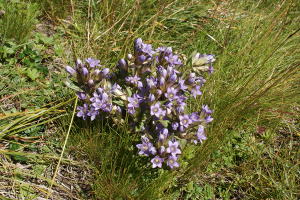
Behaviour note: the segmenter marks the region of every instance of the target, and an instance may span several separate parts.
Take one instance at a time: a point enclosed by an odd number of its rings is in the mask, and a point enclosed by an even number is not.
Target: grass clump
[[[7,39],[12,39],[16,42],[21,43],[27,40],[31,35],[38,21],[37,17],[38,17],[40,13],[38,4],[27,3],[20,1],[0,1],[0,9],[4,11],[4,14],[0,18],[0,27],[1,25],[0,34],[0,41],[3,45],[3,41]]]

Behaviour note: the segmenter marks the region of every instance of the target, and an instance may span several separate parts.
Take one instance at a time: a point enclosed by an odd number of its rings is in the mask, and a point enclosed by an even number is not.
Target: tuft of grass
[[[0,3],[0,7],[5,13],[0,19],[0,43],[2,44],[5,40],[14,38],[15,42],[21,43],[25,41],[30,37],[32,33],[35,28],[35,26],[38,22],[37,18],[39,14],[39,7],[37,4],[21,2],[22,1],[4,1]]]
[[[71,0],[25,0],[28,1],[28,2],[38,4],[42,11],[44,15],[43,16],[44,18],[49,20],[49,19],[55,22],[61,19],[68,17],[69,13],[70,15],[73,9],[73,1]]]

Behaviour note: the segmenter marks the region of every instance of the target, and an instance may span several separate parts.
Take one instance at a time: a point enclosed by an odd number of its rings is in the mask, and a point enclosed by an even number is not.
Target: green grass
[[[65,164],[58,162],[60,155],[71,155],[80,162],[85,161],[83,165],[94,173],[90,191],[75,194],[86,200],[89,192],[94,199],[280,199],[296,199],[300,197],[299,159],[299,111],[300,95],[299,91],[300,38],[298,26],[300,6],[296,0],[280,1],[184,1],[126,1],[122,0],[86,1],[73,0],[68,2],[60,1],[33,1],[26,6],[38,5],[48,18],[56,23],[56,31],[59,37],[54,37],[48,48],[62,53],[49,56],[49,63],[54,63],[53,57],[61,57],[65,64],[71,64],[74,59],[95,56],[113,69],[117,60],[131,51],[133,38],[140,37],[154,46],[163,45],[172,46],[175,50],[189,56],[193,51],[216,54],[215,73],[207,78],[203,97],[191,102],[190,110],[201,109],[202,102],[208,104],[214,109],[214,122],[207,132],[209,139],[198,148],[187,148],[181,160],[181,169],[174,171],[152,170],[146,159],[137,155],[135,145],[139,140],[139,136],[134,135],[125,127],[120,127],[107,120],[97,123],[83,122],[76,118],[70,127],[71,114],[55,121],[56,126],[60,127],[49,141],[62,147],[67,142],[66,148],[55,154],[56,160],[52,162],[46,162],[45,167],[53,166],[61,170]],[[9,46],[12,50],[9,58],[3,58],[4,66],[20,64],[27,68],[37,68],[20,59],[16,62],[12,61],[22,50],[16,50]],[[22,156],[18,162],[33,163],[25,159],[31,155],[22,148],[11,145],[13,149],[0,154],[7,156],[14,152]],[[15,124],[16,128],[5,132],[20,137],[22,124],[28,124],[25,117],[25,122],[21,121]],[[59,178],[54,182],[50,182],[58,174],[53,172],[49,178],[42,172],[39,177],[48,179],[48,187],[59,184]],[[60,74],[60,65],[56,87],[60,91],[64,88],[59,82],[65,76]],[[35,80],[23,73],[24,77],[29,77],[26,84],[33,85],[40,80],[42,76]],[[18,190],[35,195],[39,193],[25,188],[21,185]],[[9,177],[13,180],[22,181],[35,188],[26,178]],[[45,120],[54,119],[60,113],[49,116],[38,116]],[[10,76],[19,77],[18,73],[14,75],[7,69],[2,77]],[[70,91],[65,88],[64,93],[57,95],[66,99]],[[15,143],[14,138],[4,137],[3,142]],[[16,86],[12,84],[10,89],[6,89],[5,98]],[[23,101],[30,96],[30,92],[19,98]],[[73,113],[71,104],[63,109]],[[34,60],[47,54],[38,52]],[[34,98],[30,100],[42,107],[41,103]],[[0,125],[8,128],[9,119]],[[70,136],[66,139],[66,132],[71,127]],[[60,6],[62,3],[68,4],[63,10]],[[42,162],[47,159],[40,157],[37,162]],[[46,87],[45,90],[51,92],[53,87]],[[58,99],[55,92],[50,98]],[[74,166],[82,166],[72,160]],[[16,25],[12,25],[11,30],[16,29]],[[12,130],[21,130],[18,134]],[[188,65],[183,70],[190,70]],[[27,135],[34,131],[29,129]],[[8,161],[13,162],[11,155]],[[8,86],[9,80],[4,81]]]
[[[39,8],[37,4],[29,4],[19,1],[4,1],[0,0],[0,9],[6,13],[0,18],[0,27],[1,25],[0,34],[0,42],[2,46],[3,40],[8,39],[12,39],[19,43],[25,42],[30,36],[35,28],[35,26],[38,22]]]

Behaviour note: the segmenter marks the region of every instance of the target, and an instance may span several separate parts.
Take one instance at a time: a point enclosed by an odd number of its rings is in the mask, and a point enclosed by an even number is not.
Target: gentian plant
[[[143,42],[139,37],[134,43],[134,54],[128,54],[127,59],[120,59],[117,64],[115,70],[111,74],[109,69],[100,65],[100,61],[92,58],[87,58],[84,63],[78,59],[74,67],[67,66],[66,71],[73,77],[77,92],[76,94],[81,101],[81,105],[77,109],[77,116],[85,120],[89,119],[93,121],[98,117],[110,117],[120,123],[124,122],[127,118],[133,133],[141,135],[141,143],[136,145],[140,155],[149,157],[153,168],[161,168],[165,165],[172,169],[180,166],[178,159],[182,152],[183,148],[181,141],[189,142],[189,144],[197,144],[202,142],[207,139],[205,132],[205,128],[213,119],[211,116],[212,112],[207,105],[203,105],[200,111],[189,113],[187,110],[187,100],[202,95],[201,89],[206,81],[201,75],[204,72],[213,73],[212,63],[216,60],[213,55],[200,54],[198,53],[192,56],[192,68],[189,73],[181,73],[180,69],[184,64],[179,55],[176,55],[170,47],[160,47],[154,50],[151,45]]]

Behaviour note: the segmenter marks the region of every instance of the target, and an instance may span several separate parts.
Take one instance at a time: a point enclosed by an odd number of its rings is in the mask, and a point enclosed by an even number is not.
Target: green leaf
[[[168,125],[170,121],[166,120],[159,120],[159,121],[164,127],[168,127]]]
[[[127,95],[128,96],[132,96],[132,91],[128,88],[130,87],[126,87]]]
[[[124,106],[124,101],[120,100],[113,100],[113,104],[114,103],[120,106]]]
[[[28,161],[28,158],[22,155],[11,155],[11,158],[15,161],[21,162],[25,162]]]
[[[38,175],[43,175],[44,172],[47,167],[44,165],[35,165],[32,167],[35,174]]]
[[[27,69],[25,72],[28,77],[32,80],[34,81],[35,80],[40,76],[39,71],[38,73],[37,69],[33,68],[34,69]]]
[[[72,82],[73,81],[68,80],[64,82],[67,87],[69,87],[69,88],[79,92],[83,92],[83,90],[81,89]]]
[[[9,149],[13,151],[15,151],[21,148],[19,144],[14,143],[10,143],[9,145]]]

